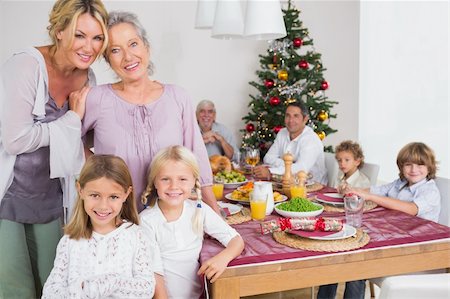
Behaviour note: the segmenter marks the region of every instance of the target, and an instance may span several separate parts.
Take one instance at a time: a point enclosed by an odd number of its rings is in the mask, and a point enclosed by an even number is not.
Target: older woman
[[[86,112],[83,122],[83,133],[94,130],[94,153],[99,154],[112,154],[122,157],[126,162],[131,171],[136,197],[140,199],[146,184],[146,176],[149,165],[156,153],[161,149],[171,145],[183,145],[194,152],[201,168],[202,195],[205,202],[218,212],[218,207],[211,189],[212,176],[207,153],[197,124],[194,110],[190,98],[185,90],[177,86],[158,82],[150,79],[151,70],[150,53],[150,47],[145,31],[135,15],[127,12],[111,12],[108,24],[108,32],[110,40],[104,56],[111,67],[119,77],[120,81],[96,87],[89,92],[86,103]],[[139,211],[145,208],[139,199],[138,206]]]
[[[0,298],[40,298],[42,287],[52,269],[57,244],[62,234],[61,229],[63,209],[63,187],[67,186],[67,180],[62,184],[59,177],[77,174],[81,167],[84,159],[80,138],[81,132],[81,118],[84,113],[84,103],[80,103],[88,92],[88,86],[95,84],[95,79],[89,67],[105,48],[107,12],[100,0],[58,0],[54,5],[50,15],[49,33],[53,44],[40,47],[31,47],[16,53],[2,66],[0,85],[2,89],[0,95],[0,202]]]

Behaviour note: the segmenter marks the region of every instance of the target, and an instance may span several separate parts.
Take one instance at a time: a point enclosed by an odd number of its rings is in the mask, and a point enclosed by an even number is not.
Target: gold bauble
[[[323,140],[326,136],[325,132],[323,131],[318,131],[320,132],[316,132],[320,139]]]
[[[327,120],[328,118],[328,113],[326,112],[327,111],[321,110],[318,115],[317,118],[318,120],[323,121]]]
[[[287,79],[288,81],[288,72],[285,70],[280,70],[278,73],[278,79],[286,81]]]
[[[285,102],[286,105],[291,103],[296,102],[296,99],[294,98],[288,98]]]

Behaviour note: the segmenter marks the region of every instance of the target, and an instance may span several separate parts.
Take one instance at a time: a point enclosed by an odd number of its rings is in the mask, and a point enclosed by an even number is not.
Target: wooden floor
[[[314,296],[312,296],[312,288],[308,288],[288,291],[268,294],[260,295],[244,297],[241,298],[248,299],[312,299],[317,297],[318,287],[314,287]],[[343,298],[345,283],[339,283],[337,292],[336,299],[341,299]],[[370,293],[368,283],[366,283],[366,291],[365,298],[370,299]]]

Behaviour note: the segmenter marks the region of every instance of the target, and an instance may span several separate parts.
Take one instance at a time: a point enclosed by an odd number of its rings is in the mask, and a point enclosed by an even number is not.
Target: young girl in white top
[[[245,245],[239,234],[224,221],[207,205],[201,201],[201,186],[199,180],[199,169],[195,157],[190,150],[181,146],[171,146],[157,153],[151,164],[148,179],[148,184],[141,200],[145,206],[148,200],[149,206],[140,215],[142,225],[147,231],[151,239],[155,241],[158,245],[154,255],[153,266],[155,273],[163,276],[166,289],[170,298],[199,298],[202,292],[200,276],[205,275],[212,283],[222,274],[229,262],[241,253]],[[199,257],[202,246],[204,232],[221,242],[226,248],[200,266]],[[189,199],[194,188],[197,194],[197,201]],[[157,274],[157,293],[162,288],[165,293],[164,286],[159,286],[160,278]]]
[[[364,165],[364,157],[362,149],[358,143],[348,140],[340,143],[335,149],[336,154],[335,155],[337,161],[339,165],[339,171],[338,176],[331,187],[342,187],[347,185],[352,187],[363,188],[370,188],[370,181],[365,174],[358,170]]]
[[[121,158],[108,155],[97,155],[89,158],[81,171],[77,186],[79,194],[71,221],[65,228],[65,234],[59,242],[53,269],[44,286],[43,298],[151,298],[154,292],[155,278],[151,266],[151,250],[150,241],[138,224],[139,220],[133,193],[131,176],[125,163]]]

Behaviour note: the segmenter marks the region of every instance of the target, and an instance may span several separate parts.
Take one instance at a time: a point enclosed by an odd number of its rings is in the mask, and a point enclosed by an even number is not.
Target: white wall
[[[396,156],[401,147],[412,141],[421,141],[433,148],[440,163],[439,176],[449,177],[449,69],[448,61],[449,49],[449,1],[417,1],[413,2],[393,1],[363,1],[361,5],[361,35],[359,135],[365,150],[367,160],[381,164],[379,179],[390,181],[397,177]]]
[[[210,30],[194,30],[194,23],[197,1],[104,1],[109,10],[124,9],[137,13],[141,21],[146,28],[152,44],[152,59],[156,67],[154,77],[158,81],[179,84],[189,91],[195,104],[202,99],[210,99],[216,102],[218,110],[218,121],[225,123],[240,137],[239,129],[244,128],[242,117],[247,114],[247,105],[249,101],[249,94],[256,94],[256,90],[247,83],[258,79],[254,71],[260,69],[258,54],[265,54],[268,42],[262,41],[234,40],[218,40],[210,38]],[[324,65],[328,69],[324,76],[331,85],[326,95],[341,102],[334,111],[338,114],[338,119],[332,121],[331,126],[340,131],[324,141],[332,146],[344,138],[357,139],[357,114],[358,72],[358,37],[359,3],[354,1],[323,1],[319,2],[305,1],[297,1],[296,5],[302,12],[300,16],[314,41],[316,50],[321,53]],[[48,14],[54,1],[3,1],[0,14],[0,31],[2,42],[0,48],[0,62],[4,61],[15,49],[31,45],[41,45],[48,42],[46,30]],[[104,62],[93,65],[100,83],[116,80]],[[14,30],[11,30],[11,24],[16,24]]]
[[[379,163],[381,167],[380,179],[388,181],[396,177],[395,158],[400,147],[411,140],[422,140],[434,148],[441,163],[440,176],[449,177],[448,58],[448,2],[405,2],[383,1],[295,1],[295,6],[302,11],[300,18],[309,30],[317,51],[322,53],[323,64],[327,69],[324,75],[330,86],[326,93],[327,97],[340,101],[334,110],[339,116],[329,124],[340,131],[325,139],[325,143],[335,145],[343,139],[359,139],[366,153],[367,161]],[[239,137],[238,130],[244,126],[241,117],[247,114],[248,94],[257,92],[247,82],[258,79],[254,71],[260,69],[258,55],[266,52],[267,42],[239,40],[228,41],[211,39],[209,30],[194,30],[196,1],[104,1],[108,9],[126,9],[137,13],[148,32],[152,45],[152,59],[156,66],[154,78],[159,81],[179,84],[189,91],[195,104],[205,98],[215,101],[219,111],[218,120],[232,128]],[[46,30],[47,20],[53,1],[0,1],[0,63],[7,59],[15,49],[31,45],[41,45],[48,42]],[[95,63],[94,68],[100,83],[115,80],[105,63]]]

